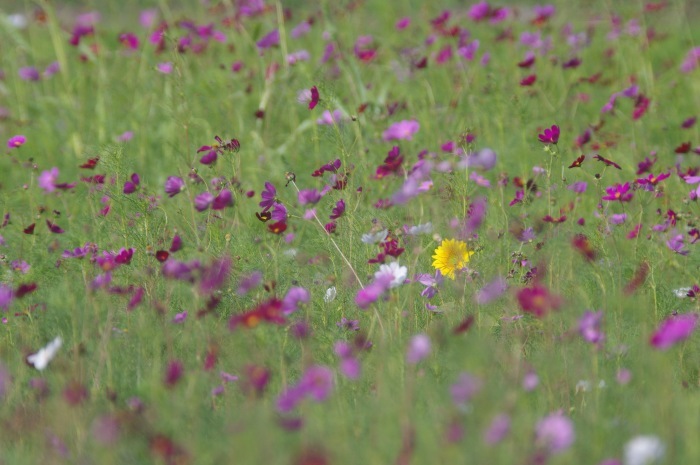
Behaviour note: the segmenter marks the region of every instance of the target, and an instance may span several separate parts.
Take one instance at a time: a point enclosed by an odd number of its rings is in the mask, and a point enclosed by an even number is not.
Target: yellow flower
[[[455,271],[464,268],[469,261],[474,252],[467,249],[467,244],[462,241],[451,239],[442,240],[440,246],[435,250],[435,254],[431,257],[435,260],[431,265],[442,272],[441,273],[451,279],[455,279]]]

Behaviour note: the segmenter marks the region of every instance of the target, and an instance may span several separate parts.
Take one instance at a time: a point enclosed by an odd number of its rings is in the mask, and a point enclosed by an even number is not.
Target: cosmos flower
[[[654,347],[661,350],[665,350],[678,343],[690,337],[697,326],[699,315],[694,313],[688,313],[671,316],[662,321],[650,339],[650,344]]]
[[[556,125],[552,125],[551,128],[545,129],[543,133],[538,135],[540,142],[544,143],[555,144],[555,146],[558,142],[560,134],[560,128]]]
[[[561,412],[556,412],[540,420],[536,426],[535,440],[538,445],[546,450],[550,454],[556,454],[564,451],[572,445],[575,439],[574,423]]]
[[[10,137],[7,142],[7,147],[11,149],[13,148],[17,148],[25,144],[26,142],[26,137],[22,135],[16,135],[11,137]]]
[[[440,271],[445,276],[455,280],[455,272],[464,268],[469,261],[474,252],[468,249],[466,243],[462,241],[451,239],[444,239],[435,251],[432,257],[434,260],[432,266]]]
[[[165,186],[165,191],[169,197],[173,197],[178,194],[184,189],[185,185],[184,181],[180,177],[174,176],[170,176],[166,179]]]
[[[630,190],[630,183],[628,182],[624,184],[616,184],[615,186],[607,187],[606,190],[606,195],[602,197],[602,200],[611,201],[629,202],[632,198],[633,194]]]
[[[427,357],[431,351],[431,342],[429,337],[425,334],[417,334],[411,338],[406,355],[406,361],[410,364],[416,364]]]
[[[420,124],[415,120],[402,120],[402,121],[392,124],[387,130],[383,132],[382,137],[384,141],[397,140],[412,140],[413,135],[417,133],[420,128]]]
[[[666,448],[661,439],[656,436],[650,435],[640,436],[635,437],[626,443],[624,449],[624,465],[650,465],[658,462],[664,457]]]
[[[389,282],[389,288],[397,287],[404,283],[406,279],[407,275],[407,267],[403,266],[400,266],[398,262],[392,262],[388,264],[382,264],[379,270],[375,274],[375,278],[380,279],[383,275],[392,278]]]

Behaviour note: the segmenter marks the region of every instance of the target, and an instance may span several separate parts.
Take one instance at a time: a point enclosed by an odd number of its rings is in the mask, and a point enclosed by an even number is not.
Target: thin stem
[[[351,264],[339,247],[329,232],[325,228],[323,224],[318,217],[314,211],[312,211],[313,216],[321,228],[326,234],[342,258],[345,262],[356,279],[360,287],[364,289],[364,286],[362,282]],[[300,191],[294,180],[290,180],[291,183],[297,191],[298,194]]]

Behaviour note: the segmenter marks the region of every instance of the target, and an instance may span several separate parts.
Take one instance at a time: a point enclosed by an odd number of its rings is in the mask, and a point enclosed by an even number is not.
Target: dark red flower
[[[583,162],[585,158],[585,155],[581,155],[573,162],[572,163],[568,168],[574,168],[581,167]]]

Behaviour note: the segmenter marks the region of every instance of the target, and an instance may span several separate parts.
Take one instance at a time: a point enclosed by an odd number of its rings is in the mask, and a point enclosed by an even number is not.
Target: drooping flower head
[[[474,252],[468,249],[466,243],[462,241],[451,239],[445,239],[435,251],[432,257],[434,260],[432,266],[440,270],[443,275],[451,279],[455,279],[455,271],[463,269],[469,261]]]

